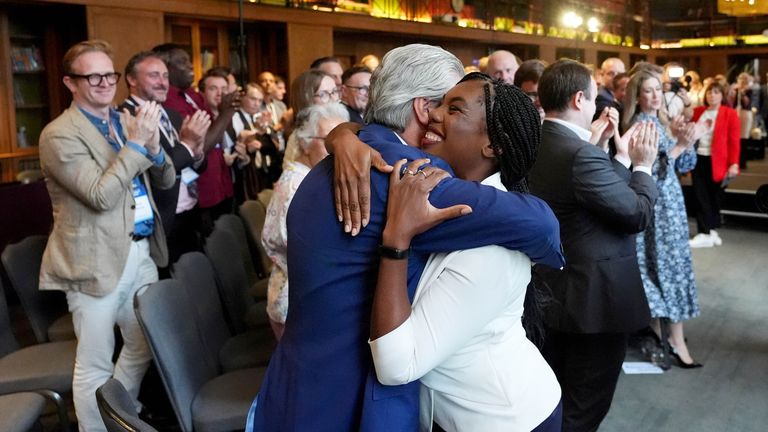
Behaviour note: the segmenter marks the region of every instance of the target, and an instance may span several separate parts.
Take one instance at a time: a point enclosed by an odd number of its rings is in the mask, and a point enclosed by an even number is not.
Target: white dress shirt
[[[421,430],[430,430],[434,419],[447,430],[508,431],[530,431],[550,415],[560,401],[560,387],[553,372],[534,345],[526,337],[521,322],[525,292],[531,277],[531,262],[526,255],[497,246],[487,246],[482,248],[432,255],[418,284],[410,317],[396,329],[370,343],[378,379],[384,384],[395,385],[421,379]],[[505,190],[498,172],[481,183]]]

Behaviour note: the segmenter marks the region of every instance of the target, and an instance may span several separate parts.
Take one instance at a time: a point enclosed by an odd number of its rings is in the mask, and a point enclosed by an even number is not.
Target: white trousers
[[[147,239],[132,243],[125,267],[115,290],[102,298],[74,291],[67,291],[67,299],[78,341],[73,379],[73,396],[80,432],[106,431],[99,413],[94,392],[112,376],[120,381],[132,396],[135,406],[139,407],[137,398],[141,382],[152,358],[150,351],[133,310],[133,296],[138,289],[158,280],[157,269],[149,254],[149,243]],[[116,364],[111,363],[115,344],[114,335],[115,323],[119,327],[124,343]]]

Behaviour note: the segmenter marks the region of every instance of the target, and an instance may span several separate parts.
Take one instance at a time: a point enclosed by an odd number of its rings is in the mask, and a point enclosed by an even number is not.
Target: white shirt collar
[[[589,141],[592,135],[591,131],[570,122],[558,118],[548,117],[544,121],[549,121],[557,123],[567,128],[576,134],[580,138],[585,141]]]
[[[403,145],[408,146],[408,143],[402,139],[398,133],[393,131],[393,132],[398,139]]]
[[[494,187],[497,189],[504,191],[507,191],[506,187],[503,184],[500,177],[500,172],[496,172],[482,181],[481,184]]]

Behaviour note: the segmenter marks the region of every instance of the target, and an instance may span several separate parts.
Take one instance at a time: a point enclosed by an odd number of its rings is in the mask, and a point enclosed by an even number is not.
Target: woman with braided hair
[[[521,317],[528,319],[531,311],[524,304],[531,278],[531,261],[523,253],[494,246],[432,255],[421,278],[411,305],[407,291],[407,260],[383,250],[406,252],[413,237],[450,217],[447,209],[435,209],[427,200],[428,194],[446,174],[420,159],[405,166],[403,160],[396,164],[390,182],[386,224],[382,238],[382,255],[373,306],[370,345],[379,381],[387,385],[398,385],[421,379],[421,430],[467,431],[561,431],[560,387],[554,374],[535,346],[526,336]],[[479,73],[471,73],[445,95],[442,105],[430,112],[428,131],[422,144],[424,149],[449,163],[458,177],[518,193],[527,193],[527,173],[535,161],[540,135],[539,115],[530,98],[517,88]]]

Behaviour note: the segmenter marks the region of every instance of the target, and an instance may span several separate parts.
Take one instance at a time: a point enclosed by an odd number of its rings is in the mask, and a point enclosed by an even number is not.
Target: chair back
[[[33,332],[38,343],[50,342],[48,330],[55,321],[67,313],[67,304],[65,294],[59,291],[39,291],[39,277],[42,258],[48,240],[47,236],[33,235],[25,238],[19,243],[8,245],[2,253],[2,262],[11,283],[29,320]]]
[[[145,422],[141,420],[135,412],[135,408],[130,395],[121,383],[114,378],[110,378],[106,383],[99,387],[96,391],[97,404],[103,421],[106,427],[108,432],[157,432],[157,430]]]
[[[201,360],[207,356],[205,348],[202,343],[200,325],[196,319],[194,307],[188,293],[178,280],[166,279],[152,284],[145,290],[139,291],[134,299],[136,314],[154,358],[155,364],[158,370],[182,430],[186,432],[193,432],[193,427],[191,407],[195,396],[203,385],[217,375],[216,368]]]
[[[259,201],[255,200],[247,200],[239,207],[239,214],[245,223],[246,230],[253,243],[256,247],[261,265],[262,278],[269,277],[272,267],[272,263],[267,254],[263,246],[261,239],[266,217],[267,207]]]
[[[2,284],[2,279],[0,279],[0,358],[1,358],[19,349],[19,345],[13,333],[4,290]]]
[[[208,258],[200,252],[191,252],[182,255],[174,266],[173,278],[179,281],[186,290],[192,301],[195,312],[195,319],[200,325],[202,341],[207,351],[207,360],[214,368],[220,369],[219,352],[231,334],[226,322],[214,275],[214,271]]]
[[[241,257],[246,274],[249,286],[252,286],[260,277],[256,267],[257,263],[255,259],[259,252],[252,253],[251,241],[246,233],[243,220],[239,217],[233,214],[226,214],[219,217],[215,223],[215,227],[229,231],[233,236],[236,241]],[[260,267],[260,262],[258,264]]]
[[[226,317],[233,334],[239,334],[247,329],[245,318],[248,308],[253,302],[248,297],[248,282],[239,252],[235,246],[236,241],[230,232],[216,227],[207,240],[205,246],[205,253],[212,264],[214,269],[218,288],[224,309]]]
[[[273,189],[267,188],[269,189],[264,189],[258,193],[257,197],[259,202],[263,204],[264,208],[268,208],[270,202],[273,195]]]

